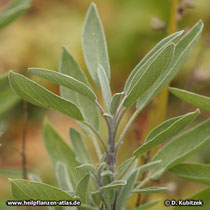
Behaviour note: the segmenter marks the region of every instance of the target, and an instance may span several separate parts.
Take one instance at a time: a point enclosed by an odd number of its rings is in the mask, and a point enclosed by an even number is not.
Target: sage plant
[[[120,164],[116,164],[119,148],[125,139],[125,135],[134,120],[142,110],[174,77],[182,68],[185,62],[191,54],[198,40],[203,27],[202,21],[198,21],[185,35],[181,30],[161,40],[135,67],[126,81],[123,92],[112,94],[110,86],[110,66],[107,46],[104,31],[95,5],[91,4],[86,17],[82,37],[82,44],[85,61],[90,75],[97,86],[101,89],[104,106],[100,104],[86,77],[81,68],[66,48],[63,48],[59,70],[55,71],[38,68],[29,68],[29,72],[54,83],[60,85],[60,97],[23,75],[10,71],[9,76],[9,82],[15,93],[28,102],[38,106],[51,109],[62,113],[76,120],[86,135],[93,140],[99,159],[98,163],[94,162],[80,133],[75,128],[70,128],[69,132],[72,148],[67,145],[46,119],[44,123],[43,134],[45,146],[55,171],[59,188],[44,183],[33,176],[29,176],[33,180],[11,179],[12,193],[16,199],[22,199],[68,201],[79,200],[81,205],[73,208],[84,209],[97,209],[116,210],[128,209],[128,199],[136,194],[145,194],[159,193],[168,189],[164,186],[150,187],[143,188],[151,180],[158,179],[168,170],[191,180],[208,184],[210,179],[203,175],[196,174],[196,179],[192,179],[197,170],[190,170],[196,168],[200,170],[210,171],[209,165],[181,163],[210,140],[210,120],[207,120],[184,132],[180,132],[200,114],[199,110],[169,119],[158,126],[150,132],[141,146],[134,151],[132,156]],[[173,139],[166,144],[145,164],[140,163],[141,157],[148,152],[172,138]],[[120,123],[126,112],[134,103],[136,108],[133,114],[118,136],[118,130]],[[106,123],[108,134],[108,139],[103,139],[99,131],[99,115]],[[148,209],[160,201],[156,200],[141,205],[135,209]],[[143,173],[147,175],[142,177]]]

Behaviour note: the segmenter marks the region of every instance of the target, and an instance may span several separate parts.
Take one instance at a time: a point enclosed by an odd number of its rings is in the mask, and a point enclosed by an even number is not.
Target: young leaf
[[[128,95],[124,103],[124,107],[128,107],[131,105],[146,92],[149,90],[158,79],[167,69],[172,59],[174,51],[175,45],[171,43],[161,51],[155,59],[147,68],[144,72],[144,74],[139,73],[137,72],[134,77],[132,83],[132,87],[128,94]]]
[[[58,163],[57,161],[56,168],[56,175],[60,188],[65,191],[70,192],[73,188],[73,187],[69,179],[69,176],[67,167],[64,163],[59,161]]]
[[[106,176],[114,175],[113,174],[113,172],[109,170],[106,170],[101,173],[101,177]]]
[[[102,92],[103,97],[107,112],[111,112],[109,110],[112,96],[109,83],[108,79],[105,73],[104,69],[102,65],[99,65],[98,70],[98,76]]]
[[[160,92],[162,88],[164,88],[174,77],[179,71],[182,67],[188,58],[191,54],[200,36],[201,32],[203,28],[203,24],[202,21],[197,22],[190,31],[182,37],[176,46],[175,51],[173,58],[173,61],[168,68],[158,79],[153,85],[138,101],[136,107],[139,113],[148,103],[149,103],[152,98]]]
[[[195,94],[195,93],[184,90],[183,90],[176,88],[169,88],[170,92],[176,96],[184,101],[193,105],[201,109],[203,109],[207,111],[210,111],[210,97],[203,96],[198,94]]]
[[[69,176],[69,179],[73,187],[74,188],[70,190],[74,192],[76,185],[81,178],[83,174],[79,172],[74,169],[78,166],[79,166],[79,162],[76,161],[76,157],[74,152],[72,150],[67,144],[58,134],[49,123],[46,119],[44,125],[43,133],[43,137],[45,145],[47,151],[54,169],[56,172],[56,165],[58,161],[62,162],[66,165]]]
[[[210,140],[210,120],[207,120],[203,122],[182,134],[176,137],[170,142],[165,146],[159,150],[157,154],[153,157],[152,161],[158,160],[162,160],[162,162],[151,169],[148,176],[149,176],[155,179],[159,178],[165,171],[171,168],[177,164],[181,162],[190,156],[199,149],[207,142]]]
[[[94,3],[92,3],[87,13],[83,30],[82,41],[83,52],[86,64],[89,72],[92,78],[98,86],[100,84],[97,73],[97,68],[101,65],[102,65],[105,71],[108,80],[110,80],[110,68],[109,59],[106,41],[104,32],[103,27],[101,23],[97,9]]]
[[[77,167],[76,166],[76,170],[82,170],[80,171],[95,173],[96,171],[96,169],[94,165],[92,164],[83,164],[81,165]]]
[[[197,182],[210,185],[210,164],[191,163],[181,163],[170,169],[170,171],[174,173],[176,175],[183,178],[190,180],[194,182]]]
[[[208,188],[204,190],[189,198],[186,199],[189,200],[202,201],[203,205],[201,206],[195,206],[197,205],[193,206],[191,205],[189,206],[176,206],[176,207],[172,209],[175,210],[198,210],[198,209],[202,210],[206,210],[210,209],[210,198],[209,200],[210,194],[210,188]]]
[[[83,120],[83,117],[80,111],[75,104],[71,103],[71,102],[64,99],[49,91],[45,88],[41,86],[33,81],[17,73],[10,71],[9,75],[9,79],[10,85],[12,88],[16,93],[18,95],[24,99],[25,100],[33,104],[46,108],[50,108],[54,110],[58,111],[66,115],[81,121]]]
[[[200,111],[198,110],[194,111],[196,112],[192,112],[184,115],[180,117],[173,122],[173,124],[171,124],[171,122],[173,119],[170,121],[170,123],[166,123],[160,125],[161,129],[160,128],[157,130],[161,130],[163,131],[151,139],[146,139],[145,143],[140,147],[133,153],[136,156],[138,156],[145,152],[146,152],[161,144],[166,141],[170,138],[174,136],[189,124],[199,115]],[[165,127],[166,124],[170,125],[168,126],[170,127]],[[164,127],[165,129],[163,130],[162,128]]]
[[[147,187],[149,188],[138,189],[134,190],[133,193],[144,194],[151,194],[163,192],[167,190],[169,188],[163,187]]]
[[[100,188],[103,190],[112,189],[116,189],[122,187],[127,184],[127,182],[123,180],[117,180],[113,181],[113,182],[102,187]]]
[[[122,207],[124,207],[127,200],[133,188],[135,183],[138,176],[138,171],[134,171],[129,178],[126,185],[120,190],[118,198],[117,197],[116,209],[122,209]]]
[[[76,194],[80,199],[82,203],[87,203],[88,194],[87,196],[87,194],[88,186],[90,178],[90,174],[85,175],[82,179],[81,179],[76,188]]]
[[[78,106],[86,122],[87,122],[94,127],[97,131],[99,128],[99,120],[98,113],[96,105],[93,101],[89,100],[86,99],[88,98],[70,89],[63,86],[61,86],[60,89],[61,96],[70,101]],[[59,72],[61,72],[61,73],[72,77],[88,86],[90,88],[91,88],[82,70],[79,65],[69,52],[68,52],[66,48],[63,48],[60,64],[59,68]],[[89,132],[85,126],[79,122],[78,123],[83,130],[84,130],[86,134],[89,134]]]
[[[37,200],[75,200],[75,198],[74,198],[65,192],[58,188],[44,183],[34,182],[26,180],[18,179],[9,179],[9,180],[11,184],[11,190],[13,195],[16,199],[23,200],[32,200],[30,199]]]
[[[120,92],[122,93],[117,93],[114,95],[113,96],[111,100],[110,107],[110,111],[111,115],[114,115],[116,112],[120,104],[120,103],[122,100],[124,93],[125,92]]]
[[[180,31],[168,36],[162,40],[146,55],[138,64],[131,73],[128,78],[125,85],[124,90],[125,93],[128,93],[131,88],[131,82],[133,81],[133,77],[134,79],[136,73],[139,72],[139,74],[141,69],[142,73],[141,71],[142,75],[144,73],[143,69],[146,70],[146,68],[143,68],[142,70],[142,66],[146,66],[145,67],[151,64],[159,53],[169,44],[173,42],[174,44],[178,40],[183,33],[183,31]]]
[[[160,198],[159,200],[152,201],[145,204],[140,205],[139,207],[135,208],[135,210],[145,210],[151,208],[156,205],[156,204],[160,202]]]
[[[82,163],[92,163],[92,160],[90,155],[86,147],[85,143],[82,138],[79,132],[77,132],[74,128],[70,128],[69,131],[70,138],[74,151],[76,154],[78,161]]]
[[[7,7],[4,11],[0,12],[0,29],[4,28],[6,26],[12,22],[16,19],[23,15],[29,8],[31,6],[32,0],[16,0],[16,1]]]
[[[77,92],[93,100],[96,100],[96,96],[94,93],[87,85],[72,77],[61,73],[50,70],[37,68],[29,68],[29,72],[34,74],[40,77],[50,81],[68,88]]]

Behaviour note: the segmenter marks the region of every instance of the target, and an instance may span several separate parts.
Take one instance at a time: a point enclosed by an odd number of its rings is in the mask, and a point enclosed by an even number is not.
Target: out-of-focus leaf
[[[41,86],[33,81],[17,73],[10,71],[9,75],[9,79],[10,85],[15,92],[15,93],[21,97],[25,100],[33,104],[46,108],[50,108],[54,110],[58,111],[66,115],[81,121],[82,119],[83,121],[83,117],[80,111],[76,105],[64,99],[49,91],[45,88]]]
[[[151,208],[156,205],[156,204],[160,202],[160,200],[154,200],[156,201],[152,201],[145,204],[140,205],[139,207],[135,208],[135,210],[145,210]]]
[[[94,93],[88,86],[76,79],[70,76],[57,72],[51,70],[36,68],[29,68],[29,72],[34,74],[40,77],[53,82],[60,85],[64,86],[85,96],[93,100],[97,99],[96,98],[96,96]]]
[[[133,191],[133,193],[144,194],[151,194],[163,192],[167,190],[169,188],[163,187],[149,187],[147,188],[137,189]]]
[[[80,170],[86,172],[90,172],[95,173],[96,171],[96,169],[94,165],[92,164],[83,164],[81,165],[76,167],[76,170]]]
[[[107,112],[111,112],[109,110],[112,96],[109,83],[108,79],[105,73],[104,69],[102,65],[99,65],[98,70],[98,76],[102,92],[103,98],[106,108]]]
[[[123,180],[116,180],[114,181],[109,184],[106,185],[100,188],[103,190],[112,189],[116,189],[122,187],[127,184],[127,182]]]
[[[24,175],[23,174],[22,170],[14,169],[0,169],[0,176],[2,176],[12,178],[20,178]]]
[[[3,11],[0,12],[0,29],[4,28],[6,26],[12,22],[16,19],[23,15],[30,7],[32,2],[32,0],[16,0],[15,2],[10,5]]]
[[[203,24],[201,20],[199,22],[195,24],[191,30],[180,39],[176,46],[175,51],[173,58],[173,60],[168,68],[158,79],[148,91],[146,91],[144,95],[138,100],[136,107],[139,113],[148,103],[149,103],[151,99],[155,97],[161,90],[163,88],[170,82],[183,66],[184,64],[191,54],[196,45],[198,41],[203,28]]]
[[[130,166],[131,162],[133,162],[135,159],[135,157],[132,157],[128,159],[124,161],[124,162],[120,164],[117,170],[119,172],[120,172]]]
[[[167,46],[158,54],[154,60],[147,68],[144,72],[144,74],[136,72],[135,77],[134,76],[132,83],[133,83],[124,104],[125,107],[129,107],[131,105],[139,98],[145,93],[153,87],[153,85],[158,79],[168,68],[169,65],[172,60],[174,52],[175,45],[172,43]]]
[[[99,84],[100,86],[99,78],[98,80],[97,70],[100,64],[101,65],[102,65],[105,71],[108,80],[110,80],[110,66],[108,53],[106,41],[104,32],[99,15],[97,11],[97,9],[94,3],[92,3],[87,13],[85,22],[83,30],[82,41],[83,52],[86,64],[90,74],[92,78],[98,86]]]
[[[70,89],[63,86],[60,87],[61,96],[70,101],[78,106],[86,122],[87,122],[94,127],[97,131],[99,128],[99,120],[98,113],[96,105],[93,101],[89,100],[86,99],[88,98]],[[60,64],[59,71],[63,74],[70,76],[81,82],[85,84],[90,88],[90,86],[82,70],[79,65],[69,52],[68,53],[67,49],[63,48]],[[83,130],[88,134],[89,134],[88,130],[87,129],[84,125],[79,122],[78,123]]]
[[[184,115],[175,120],[169,120],[170,123],[167,122],[162,123],[159,127],[158,125],[159,128],[155,128],[156,132],[157,130],[161,130],[161,132],[151,139],[151,138],[146,139],[145,143],[140,147],[133,153],[136,156],[138,156],[145,152],[146,152],[159,145],[166,141],[170,138],[174,136],[183,129],[189,124],[199,115],[200,111],[198,110],[194,111],[196,112],[192,112]],[[173,123],[172,125],[171,123],[172,121]]]
[[[176,207],[172,209],[175,210],[199,210],[197,209],[202,210],[206,210],[210,209],[210,198],[209,200],[210,194],[210,188],[208,188],[204,190],[189,198],[186,200],[192,200],[199,201],[199,200],[203,202],[203,205],[198,206],[194,205],[196,206],[189,205],[191,206],[176,206]]]
[[[129,178],[126,185],[120,190],[118,198],[117,197],[116,209],[122,209],[122,207],[124,207],[131,192],[133,188],[135,183],[138,176],[138,171],[134,171]]]
[[[69,176],[67,167],[64,163],[59,161],[58,163],[57,161],[56,168],[56,175],[60,188],[65,191],[69,192],[73,189],[70,179],[69,181]]]
[[[80,179],[81,179],[82,175],[80,172],[75,170],[76,167],[79,166],[79,162],[76,161],[76,156],[74,152],[72,150],[66,143],[58,134],[49,123],[46,119],[44,125],[43,134],[45,146],[49,156],[54,169],[56,172],[56,166],[57,162],[63,162],[66,166],[68,171],[69,177],[69,179],[71,182],[73,189],[71,189],[72,193],[74,191],[77,184]]]
[[[8,75],[6,72],[5,74],[1,74],[0,77],[0,87],[2,87],[6,85],[9,85],[8,76]]]
[[[20,102],[20,97],[19,97],[14,93],[10,87],[7,87],[1,90],[0,91],[0,116],[6,113],[7,112],[17,104]]]
[[[177,176],[190,180],[194,182],[199,182],[201,183],[210,185],[210,164],[191,163],[181,163],[170,169],[170,171],[177,175]]]
[[[162,160],[162,162],[151,169],[148,176],[149,176],[155,179],[160,177],[165,171],[171,168],[177,164],[181,162],[190,156],[195,152],[199,150],[202,146],[210,140],[210,120],[207,120],[203,122],[182,134],[176,137],[170,142],[165,146],[159,150],[157,154],[154,156],[152,160],[154,161],[158,160]]]
[[[74,198],[65,192],[58,188],[44,183],[34,182],[26,180],[18,179],[9,179],[9,180],[11,184],[11,190],[13,195],[16,199],[25,200],[31,200],[29,199],[38,200],[74,200]]]
[[[124,94],[124,92],[120,93],[118,93],[114,94],[111,100],[110,107],[110,112],[113,116],[116,112],[118,107],[119,106]]]
[[[92,163],[92,160],[90,155],[86,147],[85,143],[82,138],[79,132],[77,132],[74,128],[70,128],[69,131],[70,138],[75,154],[76,152],[77,159],[79,162],[84,163]]]
[[[201,109],[203,109],[207,111],[210,111],[210,97],[203,96],[198,94],[184,90],[183,90],[176,88],[169,88],[170,92],[182,100],[195,106]]]
[[[138,64],[131,73],[128,78],[125,85],[124,90],[125,93],[128,93],[131,87],[131,84],[134,78],[136,73],[141,71],[142,74],[145,72],[141,70],[146,70],[146,68],[145,67],[149,66],[154,60],[159,53],[169,44],[173,42],[174,44],[178,40],[183,33],[183,31],[180,31],[168,36],[162,40],[146,55]],[[144,65],[144,68],[141,67],[143,67]]]
[[[76,195],[79,196],[80,199],[82,203],[87,203],[87,199],[89,195],[87,195],[88,186],[90,178],[90,174],[85,175],[82,179],[81,179],[76,188]]]

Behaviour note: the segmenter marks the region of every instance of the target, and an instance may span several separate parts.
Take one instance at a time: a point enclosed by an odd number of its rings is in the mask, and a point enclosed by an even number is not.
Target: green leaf
[[[140,206],[134,209],[137,210],[145,210],[151,208],[156,205],[156,204],[160,202],[160,198],[159,200],[152,201],[145,204],[143,204]]]
[[[96,171],[96,169],[94,165],[92,164],[83,164],[81,165],[77,167],[76,166],[76,170],[82,170],[80,171],[95,173]]]
[[[112,177],[113,173],[113,172],[109,170],[106,170],[101,173],[101,177],[106,176],[110,176],[111,175]]]
[[[89,181],[90,179],[90,174],[85,175],[82,179],[81,179],[76,188],[76,195],[79,196],[80,199],[82,203],[87,203],[87,199],[88,197],[87,193]]]
[[[154,60],[159,53],[169,44],[173,42],[174,43],[178,40],[183,33],[183,31],[180,31],[168,36],[162,40],[146,55],[138,64],[131,73],[128,78],[125,85],[124,90],[125,93],[128,93],[131,88],[131,84],[133,80],[135,77],[136,73],[141,71],[142,74],[145,72],[141,70],[146,70],[146,68],[141,68],[144,66],[149,66]]]
[[[20,102],[21,99],[15,94],[9,86],[3,89],[1,89],[0,94],[0,102],[1,100],[0,107],[0,116],[6,113],[16,105]]]
[[[182,100],[195,106],[201,109],[208,111],[210,111],[210,97],[203,96],[195,93],[184,90],[183,90],[176,88],[169,88],[170,92]]]
[[[97,9],[94,3],[92,3],[87,13],[83,30],[82,41],[83,52],[86,64],[89,72],[92,78],[98,86],[100,84],[97,73],[97,68],[101,65],[102,65],[105,71],[108,80],[110,80],[110,68],[109,59],[106,41],[104,32],[99,15],[97,11]]]
[[[124,95],[124,92],[120,92],[122,93],[118,93],[114,94],[111,100],[110,107],[110,112],[113,116],[115,114],[120,104],[120,102],[121,102]]]
[[[145,173],[144,172],[151,169],[162,162],[161,160],[156,160],[158,161],[153,161],[145,164],[141,166],[137,169],[139,174],[141,173]]]
[[[111,183],[104,186],[99,189],[105,190],[110,189],[116,189],[122,187],[127,184],[127,182],[123,180],[116,180],[112,182]]]
[[[117,170],[119,172],[123,171],[125,169],[129,166],[130,166],[130,165],[135,159],[135,157],[132,157],[126,160],[121,164],[119,166]]]
[[[175,210],[181,210],[179,209],[184,210],[206,210],[210,209],[210,198],[209,200],[210,194],[210,188],[208,188],[204,190],[189,198],[186,200],[192,200],[199,201],[199,200],[203,202],[203,205],[201,206],[191,206],[193,205],[187,206],[178,206],[172,209]]]
[[[60,87],[61,96],[70,101],[78,106],[86,122],[88,122],[93,127],[97,130],[99,130],[99,120],[98,113],[96,105],[93,101],[89,100],[86,99],[88,98],[70,89],[63,86]],[[67,49],[63,48],[60,64],[59,71],[61,73],[72,77],[88,86],[90,89],[90,86],[82,70],[79,65],[69,52],[68,53]],[[82,124],[78,122],[78,123],[83,130],[88,134],[89,134],[89,132],[87,128]]]
[[[69,192],[73,189],[70,179],[69,181],[69,176],[67,167],[64,163],[59,161],[59,162],[56,163],[56,175],[59,185],[60,188],[65,191]]]
[[[50,70],[37,68],[29,68],[29,72],[38,76],[45,79],[50,81],[68,88],[81,94],[93,100],[96,100],[96,96],[94,93],[87,85],[72,77],[61,73]]]
[[[77,132],[74,128],[70,128],[69,131],[70,138],[73,148],[74,152],[76,153],[77,159],[79,162],[84,163],[92,163],[92,160],[90,155],[85,144],[85,143],[82,138],[79,132]]]
[[[151,194],[163,192],[167,190],[169,188],[163,187],[147,187],[149,188],[138,189],[134,190],[133,193],[144,194]]]
[[[210,164],[191,163],[181,163],[170,169],[170,171],[174,173],[176,175],[183,178],[190,180],[194,182],[197,182],[210,185]]]
[[[18,179],[9,179],[9,180],[11,184],[11,190],[13,195],[16,199],[25,200],[31,200],[29,199],[38,200],[75,200],[75,198],[74,198],[65,192],[58,188],[44,183],[34,182],[26,180]]]
[[[10,85],[12,88],[16,93],[18,95],[27,101],[38,106],[40,106],[46,108],[50,108],[54,110],[58,111],[66,115],[81,121],[82,119],[83,121],[83,117],[80,111],[75,104],[71,103],[71,102],[64,99],[49,91],[45,88],[41,86],[33,81],[27,78],[22,75],[10,71],[9,75],[9,79]]]
[[[0,86],[1,88],[7,85],[9,85],[8,76],[8,74],[6,73],[2,74],[0,76]]]
[[[199,22],[195,24],[191,30],[182,37],[176,46],[175,51],[173,58],[173,60],[168,68],[158,79],[153,85],[138,101],[136,107],[139,113],[149,102],[153,98],[170,82],[183,66],[184,64],[191,54],[199,39],[201,32],[203,28],[203,24],[201,20]]]
[[[1,168],[0,171],[0,176],[6,177],[9,178],[7,177],[12,178],[20,178],[24,175],[23,174],[22,170],[14,169],[8,169],[4,168],[6,169]]]
[[[67,144],[58,134],[49,123],[46,119],[44,125],[43,134],[45,146],[49,156],[54,169],[56,172],[56,168],[57,162],[63,162],[66,166],[68,171],[69,177],[69,181],[70,179],[73,189],[70,190],[73,192],[78,182],[81,178],[82,177],[82,173],[74,169],[78,166],[79,166],[79,162],[76,161],[76,157],[74,152],[72,150]]]
[[[133,79],[131,89],[128,93],[128,95],[124,103],[124,107],[128,107],[131,105],[139,98],[144,95],[144,93],[151,89],[153,85],[158,79],[167,69],[173,57],[175,45],[171,43],[162,50],[157,56],[154,60],[146,69],[142,75],[142,71],[136,73],[134,78]]]
[[[16,19],[23,15],[29,8],[31,6],[32,0],[16,0],[15,2],[8,6],[5,10],[0,12],[0,29],[4,28],[6,26],[12,22]]]
[[[109,110],[112,96],[110,88],[109,82],[104,70],[103,66],[99,65],[98,70],[98,76],[102,92],[103,98],[106,108],[107,112],[111,112]]]
[[[160,149],[157,154],[153,157],[152,161],[161,160],[162,160],[162,162],[151,169],[148,176],[149,176],[155,179],[158,178],[167,170],[186,159],[201,148],[202,146],[210,140],[210,120],[207,120],[203,122],[182,134],[176,137],[170,142],[165,146]]]
[[[122,209],[122,207],[124,207],[133,188],[135,183],[138,176],[138,171],[134,171],[129,178],[126,185],[120,190],[118,198],[117,197],[116,209]]]
[[[163,123],[159,126],[155,128],[155,132],[157,135],[152,138],[150,137],[154,135],[151,130],[152,135],[151,133],[148,139],[147,137],[145,143],[134,152],[133,155],[138,156],[145,152],[146,152],[163,143],[169,139],[174,136],[183,129],[189,124],[199,115],[200,111],[198,110],[194,111],[196,112],[192,112],[175,118],[176,120],[173,118]],[[161,131],[159,134],[158,132],[157,134],[157,130]]]

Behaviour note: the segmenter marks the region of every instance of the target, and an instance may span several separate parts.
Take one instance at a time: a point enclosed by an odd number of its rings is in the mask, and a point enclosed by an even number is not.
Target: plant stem
[[[23,110],[24,114],[23,115],[23,124],[22,141],[22,148],[21,152],[22,160],[22,167],[23,179],[27,179],[27,169],[26,165],[27,161],[26,154],[26,135],[27,131],[28,117],[28,105],[26,101],[24,101],[23,106]]]
[[[143,139],[145,139],[146,135],[155,127],[159,124],[163,122],[165,118],[167,110],[168,98],[168,88],[164,88],[153,100],[153,102],[151,110],[149,113],[148,118],[148,126],[146,131],[143,136]],[[179,0],[171,0],[170,21],[169,19],[168,35],[169,33],[169,35],[174,33],[176,30],[177,21],[176,14],[177,16],[177,11]]]

